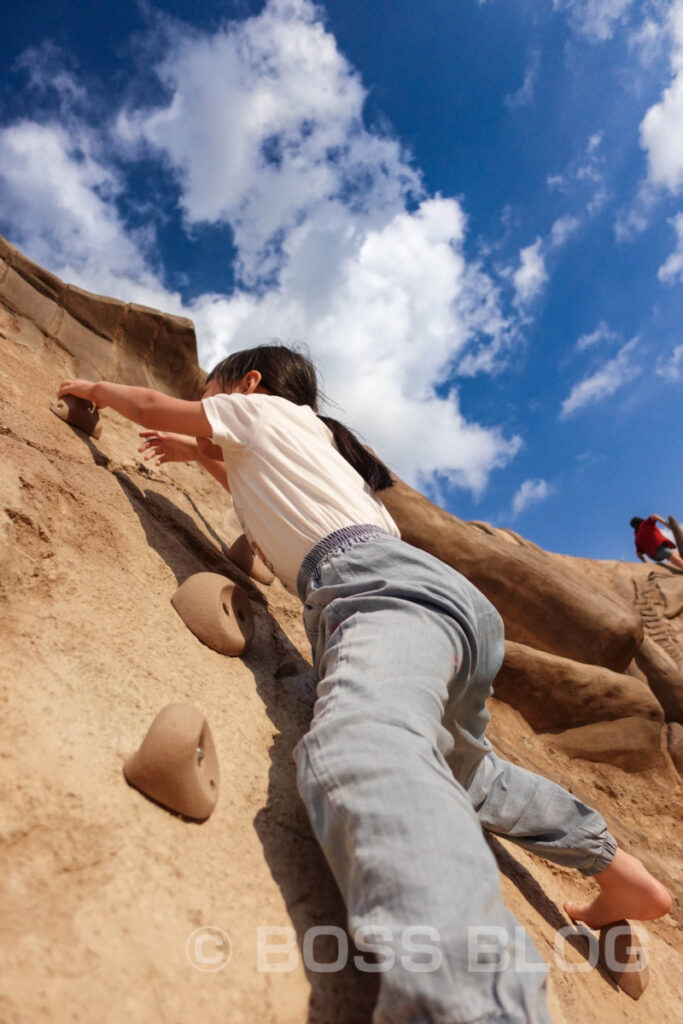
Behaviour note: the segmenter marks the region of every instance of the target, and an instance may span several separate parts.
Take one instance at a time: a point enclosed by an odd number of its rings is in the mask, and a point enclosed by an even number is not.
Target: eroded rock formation
[[[192,321],[139,305],[92,294],[62,281],[31,261],[0,236],[0,292],[4,304],[14,315],[5,328],[7,335],[20,337],[21,343],[39,352],[46,339],[54,342],[74,357],[76,374],[91,379],[121,380],[133,384],[166,390],[184,398],[196,398],[203,375],[198,366],[196,340]]]
[[[461,572],[489,597],[504,618],[508,639],[528,646],[590,664],[605,666],[619,671],[626,668],[641,643],[643,634],[641,619],[634,607],[615,594],[568,566],[559,565],[545,552],[534,545],[502,539],[500,531],[462,522],[398,480],[382,497],[406,540],[429,551]]]

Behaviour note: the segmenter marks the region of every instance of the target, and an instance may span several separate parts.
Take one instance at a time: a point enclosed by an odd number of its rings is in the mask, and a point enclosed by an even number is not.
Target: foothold
[[[678,549],[678,553],[683,557],[683,531],[674,516],[670,515],[668,518],[668,523],[674,537]]]
[[[647,964],[647,953],[633,927],[627,920],[621,920],[601,928],[599,938],[599,961],[622,990],[635,1000],[639,999],[649,982],[649,972]]]
[[[242,533],[228,550],[228,558],[252,578],[264,584],[269,585],[274,581],[274,575],[257,554],[252,549],[246,535]]]
[[[189,577],[177,590],[171,600],[173,606],[191,631],[205,644],[219,653],[232,656],[241,655],[250,643],[254,632],[254,621],[252,609],[245,591],[224,576],[215,573],[203,572]]]
[[[75,395],[65,394],[56,402],[50,404],[50,409],[62,420],[77,427],[93,438],[99,439],[102,431],[102,425],[95,405]]]
[[[191,819],[204,820],[210,816],[218,799],[220,773],[217,755],[209,726],[204,716],[197,708],[182,704],[171,704],[162,709],[154,719],[137,752],[127,759],[123,767],[124,776],[131,785],[165,807]]]

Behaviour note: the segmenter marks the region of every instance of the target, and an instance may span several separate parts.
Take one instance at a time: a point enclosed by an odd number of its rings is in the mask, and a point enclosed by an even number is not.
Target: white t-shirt
[[[235,511],[250,543],[289,591],[296,594],[296,580],[302,560],[320,540],[342,527],[360,524],[375,524],[398,538],[401,534],[389,513],[360,475],[338,452],[329,429],[308,406],[298,406],[283,398],[257,393],[246,395],[236,393],[219,395],[201,400],[212,430],[212,439],[223,451]]]

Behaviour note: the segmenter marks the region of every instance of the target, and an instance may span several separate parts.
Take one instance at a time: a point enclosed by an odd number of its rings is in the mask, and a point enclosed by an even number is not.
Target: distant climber
[[[668,561],[678,569],[683,570],[683,558],[676,552],[674,543],[663,535],[657,526],[657,522],[668,526],[667,520],[654,514],[645,519],[635,517],[630,520],[630,526],[635,530],[635,543],[637,555],[641,561],[645,561],[645,554],[654,561],[660,563]]]

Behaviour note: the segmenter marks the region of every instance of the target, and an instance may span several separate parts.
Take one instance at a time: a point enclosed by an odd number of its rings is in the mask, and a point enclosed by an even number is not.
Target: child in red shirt
[[[630,524],[635,531],[635,544],[637,554],[641,561],[645,561],[644,554],[655,561],[661,563],[668,560],[677,568],[683,569],[683,559],[675,550],[675,545],[661,533],[657,526],[657,522],[667,525],[667,521],[661,517],[653,514],[646,519],[635,517],[631,519]]]

